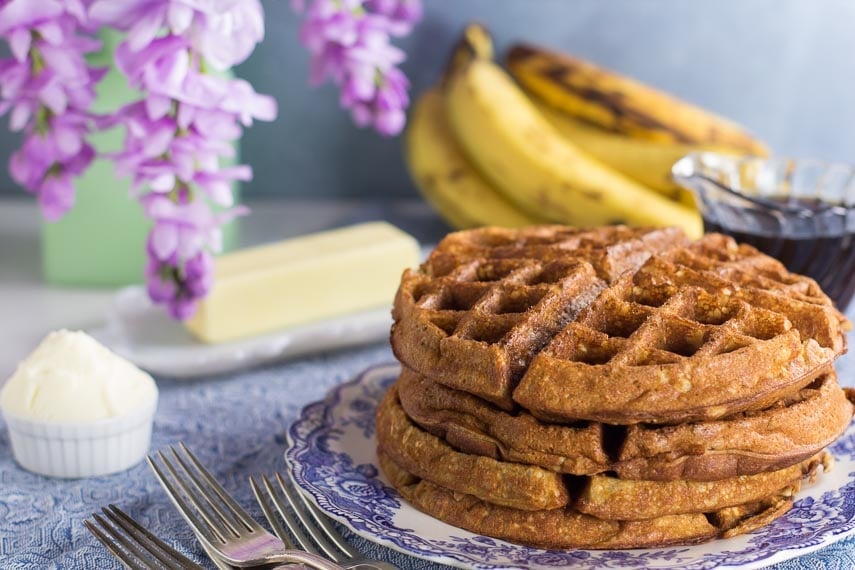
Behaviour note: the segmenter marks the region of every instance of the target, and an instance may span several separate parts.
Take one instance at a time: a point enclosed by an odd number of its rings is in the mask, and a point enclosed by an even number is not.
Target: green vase
[[[113,163],[109,159],[97,158],[85,174],[76,181],[76,198],[74,207],[60,221],[42,223],[41,241],[43,276],[48,283],[69,286],[119,286],[143,282],[144,277],[146,236],[152,223],[144,217],[140,204],[129,196],[130,178],[116,176]],[[112,53],[120,38],[115,32],[108,32],[101,35],[105,47],[90,59],[91,64],[98,66],[109,66],[109,71],[97,87],[97,99],[92,109],[97,113],[107,113],[139,98],[139,94],[128,87],[126,79],[112,64]],[[90,139],[99,156],[121,149],[124,138],[124,128],[116,127],[109,130],[93,134]],[[229,249],[237,240],[238,224],[234,221],[224,227],[224,248]],[[237,199],[239,195],[239,184],[234,182],[233,190]]]

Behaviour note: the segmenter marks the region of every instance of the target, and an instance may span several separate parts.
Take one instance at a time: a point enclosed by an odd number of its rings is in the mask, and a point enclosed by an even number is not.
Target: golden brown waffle
[[[446,387],[414,372],[404,368],[397,385],[401,403],[408,416],[424,429],[444,439],[455,448],[464,452],[509,461],[541,466],[552,471],[576,475],[591,475],[613,469],[612,461],[605,450],[603,425],[596,423],[585,422],[576,426],[549,424],[541,422],[526,412],[509,414],[470,394]]]
[[[568,504],[570,496],[561,475],[536,466],[498,461],[481,455],[471,455],[457,452],[441,439],[422,430],[411,422],[400,405],[396,387],[392,385],[378,408],[376,427],[378,446],[391,456],[396,462],[409,471],[455,491],[471,494],[496,504],[527,510],[546,510],[562,507]]]
[[[623,548],[689,543],[750,531],[786,513],[803,479],[831,462],[824,448],[844,431],[852,419],[854,394],[838,387],[832,361],[845,351],[848,322],[813,280],[789,273],[779,262],[725,236],[712,234],[692,243],[678,230],[616,227],[584,229],[549,226],[516,230],[487,228],[449,234],[418,270],[405,272],[395,302],[391,345],[405,369],[378,409],[376,429],[381,466],[405,499],[427,513],[468,530],[529,545],[550,547]]]
[[[655,423],[675,423],[719,418],[746,410],[763,408],[805,386],[830,369],[836,355],[831,348],[822,348],[812,337],[804,341],[785,315],[754,306],[725,294],[712,295],[701,289],[675,285],[672,296],[662,299],[650,298],[650,292],[629,277],[620,280],[583,311],[575,322],[569,323],[533,361],[514,392],[514,400],[537,417],[553,421],[594,420],[612,424]],[[658,275],[657,284],[670,279],[669,274]]]
[[[420,269],[405,274],[395,302],[392,342],[396,356],[407,366],[446,385],[482,397],[509,411],[516,401],[539,416],[554,421],[594,420],[620,424],[669,423],[716,418],[769,405],[778,399],[797,391],[825,371],[845,347],[844,327],[849,325],[811,279],[787,273],[779,263],[747,246],[738,246],[729,238],[712,234],[691,245],[678,230],[615,227],[582,230],[551,226],[519,230],[479,229],[449,235]]]
[[[779,469],[811,457],[840,437],[852,421],[855,395],[840,388],[834,373],[829,373],[796,394],[780,401],[765,410],[745,413],[722,420],[667,426],[634,425],[629,427],[614,466],[619,477],[631,479],[673,480],[677,479],[712,480]]]
[[[485,259],[503,260],[517,260],[525,263],[540,262],[584,260],[592,264],[601,278],[607,281],[612,281],[627,271],[638,267],[653,254],[670,250],[676,245],[684,245],[690,243],[679,228],[635,228],[624,226],[615,226],[584,229],[556,225],[531,227],[521,229],[483,228],[449,234],[430,255],[425,267],[433,277],[441,277],[449,274],[473,261],[479,262]]]
[[[675,544],[690,544],[704,541],[720,536],[735,536],[768,523],[784,514],[792,504],[791,491],[754,503],[730,507],[712,513],[671,515],[650,519],[631,521],[605,520],[581,513],[572,508],[532,511],[526,511],[491,504],[471,495],[456,492],[417,477],[409,473],[380,450],[378,454],[381,467],[393,485],[407,501],[420,510],[439,519],[472,532],[532,546],[548,548],[588,548],[593,549],[657,547]]]
[[[675,250],[671,258],[675,264],[693,270],[696,283],[702,283],[709,291],[724,285],[729,281],[741,285],[740,295],[758,306],[785,314],[805,337],[815,338],[822,346],[828,346],[839,352],[845,348],[845,337],[841,338],[835,319],[844,330],[851,330],[851,325],[842,313],[833,308],[833,304],[814,280],[788,272],[782,263],[761,253],[751,246],[737,243],[729,237],[719,234],[710,234],[686,248]],[[708,277],[710,273],[716,274],[722,281],[712,280]],[[782,295],[795,302],[781,302]]]
[[[717,511],[723,508],[760,501],[769,496],[782,496],[796,494],[803,478],[813,478],[820,464],[827,473],[832,463],[831,455],[825,451],[812,458],[792,466],[775,471],[711,481],[649,481],[620,479],[615,477],[599,475],[588,478],[578,498],[573,502],[573,506],[581,512],[607,520],[636,520],[654,518],[667,515]]]
[[[626,271],[636,268],[654,253],[666,250],[687,240],[678,229],[642,229],[621,227],[581,230],[559,226],[546,226],[519,230],[489,228],[453,233],[443,240],[419,271],[406,271],[393,308],[392,346],[398,359],[419,372],[431,371],[452,385],[479,395],[507,409],[512,409],[511,390],[533,356],[607,286],[607,282]]]
[[[770,495],[783,494],[785,488],[796,488],[802,478],[815,470],[822,460],[816,457],[781,470],[708,482],[694,481],[649,481],[623,480],[606,474],[566,481],[559,474],[536,466],[507,462],[456,451],[445,441],[417,427],[407,416],[399,401],[396,386],[391,386],[378,410],[376,431],[379,449],[405,470],[421,478],[455,492],[469,494],[489,503],[527,511],[548,510],[572,505],[580,512],[609,520],[631,520],[646,519],[669,515],[715,511],[727,507],[759,501]]]
[[[621,429],[587,421],[573,426],[543,423],[525,412],[509,414],[474,396],[445,387],[405,368],[396,386],[402,406],[410,418],[424,429],[442,438],[457,450],[501,460],[540,466],[552,471],[576,475],[592,475],[611,470],[624,479],[713,481],[781,469],[803,461],[815,455],[837,438],[852,421],[853,407],[831,372],[808,387],[762,411],[749,412],[721,420],[666,426],[640,424]]]

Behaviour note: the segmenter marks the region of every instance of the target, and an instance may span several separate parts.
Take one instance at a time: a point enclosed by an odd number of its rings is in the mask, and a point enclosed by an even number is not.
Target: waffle
[[[803,479],[813,479],[820,465],[826,473],[832,466],[832,456],[824,451],[814,457],[789,467],[774,471],[713,481],[650,481],[628,480],[602,475],[590,477],[573,505],[578,511],[606,520],[637,520],[661,517],[667,515],[718,511],[724,508],[761,501],[767,497],[796,493]]]
[[[540,418],[560,422],[587,420],[614,424],[675,423],[713,419],[763,407],[796,392],[830,369],[833,360],[845,349],[844,329],[849,325],[812,279],[788,273],[779,262],[717,233],[690,244],[679,230],[615,227],[583,230],[549,226],[519,230],[481,229],[455,233],[444,239],[419,270],[405,273],[393,309],[392,347],[398,359],[410,368],[452,388],[468,392],[509,411],[519,404]]]
[[[396,385],[402,405],[409,417],[422,428],[444,439],[455,448],[466,453],[482,455],[495,459],[541,466],[552,471],[576,475],[591,475],[612,469],[612,462],[605,450],[603,426],[597,423],[585,423],[577,426],[544,424],[527,413],[510,414],[475,396],[446,387],[405,368]]]
[[[829,373],[791,397],[781,400],[765,410],[745,413],[723,420],[660,427],[639,425],[629,427],[614,468],[620,478],[666,480],[682,479],[699,480],[712,480],[773,470],[796,463],[814,455],[840,437],[852,421],[855,393],[840,389],[835,374]]]
[[[576,475],[593,475],[611,470],[624,479],[713,481],[781,469],[811,458],[836,439],[852,420],[853,407],[832,373],[823,376],[810,386],[762,411],[748,412],[727,419],[670,426],[636,424],[624,429],[588,422],[575,425],[544,424],[526,412],[509,414],[474,396],[448,388],[404,368],[395,389],[406,414],[422,428],[442,438],[459,451],[507,461],[539,466],[554,472]]]
[[[609,520],[632,520],[654,518],[667,515],[715,511],[727,507],[759,501],[768,496],[798,485],[799,481],[814,470],[821,460],[816,458],[776,471],[708,482],[623,480],[603,474],[571,481],[575,495],[559,474],[536,466],[507,462],[456,451],[442,439],[421,429],[411,422],[400,403],[397,389],[393,385],[384,398],[377,412],[377,437],[379,449],[408,472],[452,491],[472,495],[489,503],[527,511],[549,510],[572,505],[580,512]]]
[[[517,230],[486,228],[449,234],[418,270],[405,272],[394,304],[391,343],[404,369],[378,408],[376,430],[381,467],[401,495],[414,506],[446,522],[482,534],[534,546],[558,548],[629,548],[685,544],[744,533],[770,522],[788,510],[803,480],[831,467],[831,456],[825,450],[852,422],[855,392],[839,388],[832,362],[847,349],[845,333],[851,325],[812,279],[789,273],[779,262],[726,236],[711,233],[692,243],[679,230],[617,227],[586,229],[547,226]]]
[[[748,532],[768,523],[784,514],[792,505],[792,489],[758,502],[730,507],[713,512],[662,516],[657,518],[631,521],[606,520],[583,514],[572,508],[532,511],[527,511],[491,504],[471,495],[456,492],[417,477],[409,473],[380,450],[378,454],[381,467],[393,485],[408,502],[429,515],[472,532],[532,546],[548,548],[586,548],[593,549],[654,547],[702,542],[720,536],[728,537]]]
[[[376,424],[378,446],[404,468],[452,490],[473,495],[486,499],[495,504],[526,510],[545,510],[559,508],[568,504],[570,497],[561,475],[536,466],[514,463],[501,462],[481,455],[471,455],[457,452],[441,439],[422,430],[411,422],[400,405],[396,387],[392,386],[386,394],[378,409]]]

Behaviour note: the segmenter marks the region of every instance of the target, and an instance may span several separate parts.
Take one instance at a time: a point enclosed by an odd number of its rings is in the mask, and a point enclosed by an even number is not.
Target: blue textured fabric
[[[160,400],[154,426],[152,450],[182,441],[188,444],[219,480],[259,521],[264,518],[253,498],[246,478],[250,475],[284,470],[285,431],[304,405],[323,397],[333,385],[349,379],[369,365],[392,360],[388,347],[380,346],[315,357],[234,375],[191,381],[159,380]],[[170,503],[147,466],[143,464],[113,476],[80,480],[57,480],[34,475],[19,468],[13,461],[6,426],[0,423],[0,568],[5,570],[55,568],[122,568],[84,528],[81,521],[109,503],[116,503],[139,522],[206,567],[213,568],[196,545],[190,530]],[[774,566],[775,570],[855,569],[855,537],[810,555]],[[354,545],[369,555],[388,560],[405,569],[437,568],[441,566],[396,553],[353,536]]]

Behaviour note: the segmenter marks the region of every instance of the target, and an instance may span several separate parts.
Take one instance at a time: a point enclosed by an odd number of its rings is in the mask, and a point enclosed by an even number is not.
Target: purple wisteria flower
[[[113,124],[123,124],[126,133],[124,148],[114,156],[117,173],[132,177],[132,194],[139,197],[153,225],[148,240],[147,288],[153,301],[165,304],[174,318],[185,319],[193,314],[198,300],[207,294],[213,281],[213,254],[221,250],[223,224],[248,210],[233,205],[232,182],[251,180],[252,170],[246,165],[222,167],[221,160],[234,157],[233,143],[254,120],[273,120],[278,112],[273,98],[256,93],[248,82],[209,72],[209,68],[224,70],[244,60],[263,37],[263,12],[258,0],[95,0],[90,9],[92,18],[128,32],[127,37],[115,50],[116,67],[127,77],[130,85],[144,93],[144,99],[121,108],[112,119]]]
[[[422,15],[421,0],[303,0],[292,3],[296,10],[304,14],[304,21],[301,27],[300,39],[311,55],[310,84],[318,85],[329,79],[341,88],[340,104],[350,110],[353,120],[359,127],[372,126],[380,135],[393,136],[401,133],[406,121],[405,110],[409,103],[407,78],[398,67],[405,59],[405,53],[391,44],[391,36],[406,35]]]
[[[415,24],[419,22],[423,15],[423,8],[421,0],[365,0],[364,5],[366,10],[371,13],[380,14],[386,17],[390,20],[390,30],[393,35],[400,36],[409,34]]]
[[[179,193],[177,199],[164,194],[152,192],[142,198],[145,214],[155,221],[147,242],[147,251],[149,258],[146,269],[147,289],[152,300],[166,305],[171,315],[177,319],[185,319],[193,315],[195,300],[207,295],[213,282],[213,252],[220,251],[222,244],[222,225],[237,216],[246,213],[246,208],[238,207],[225,212],[215,213],[200,200],[191,200],[188,192]]]
[[[11,56],[0,60],[0,116],[8,115],[11,130],[24,132],[24,142],[9,160],[11,177],[38,198],[45,218],[57,220],[74,205],[75,179],[86,170],[97,154],[86,138],[93,130],[120,125],[126,130],[123,149],[111,155],[118,173],[131,178],[131,194],[138,199],[152,224],[147,243],[146,281],[150,297],[180,319],[188,318],[213,284],[213,255],[221,249],[222,225],[247,210],[234,204],[233,182],[251,180],[252,172],[248,165],[222,166],[223,161],[234,157],[234,143],[255,120],[274,120],[278,111],[273,98],[257,93],[247,81],[227,77],[223,72],[246,59],[264,36],[264,17],[260,0],[0,0],[0,38],[7,42]],[[316,85],[331,79],[341,90],[340,101],[359,126],[371,126],[383,135],[396,135],[403,129],[409,102],[407,77],[398,68],[406,56],[390,39],[408,34],[422,15],[422,0],[294,0],[295,9],[306,14],[299,37],[312,54],[311,82]],[[101,48],[92,35],[105,25],[127,34],[114,53],[116,65],[143,98],[105,117],[90,113],[97,83],[107,70],[90,68],[84,56]]]
[[[192,42],[195,52],[201,55],[209,65],[219,70],[225,70],[245,60],[264,36],[264,25],[263,10],[258,0],[94,0],[90,12],[92,18],[128,32],[128,47],[133,51],[138,51],[148,45],[166,28],[173,35],[186,38]]]
[[[50,220],[57,220],[74,205],[74,178],[84,172],[94,158],[96,152],[86,140],[93,127],[92,115],[88,112],[95,97],[94,87],[106,70],[90,69],[85,60],[85,55],[100,48],[99,41],[79,34],[79,30],[89,24],[85,4],[80,0],[7,0],[0,3],[0,36],[7,40],[12,57],[0,60],[0,117],[8,112],[10,129],[24,132],[24,141],[21,148],[12,155],[9,165],[11,176],[19,184],[38,197],[44,216]]]

